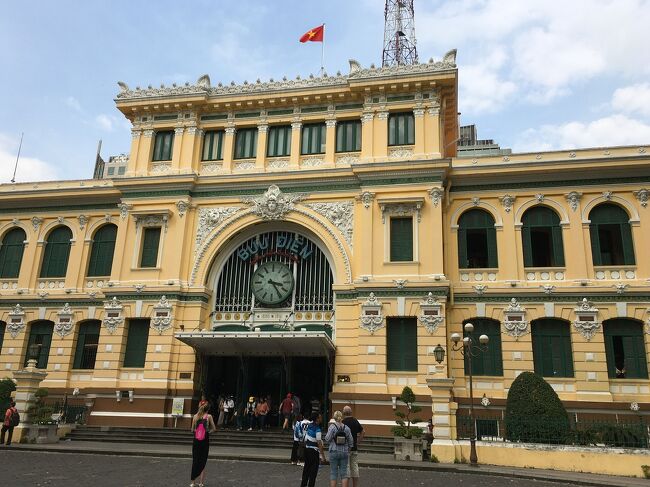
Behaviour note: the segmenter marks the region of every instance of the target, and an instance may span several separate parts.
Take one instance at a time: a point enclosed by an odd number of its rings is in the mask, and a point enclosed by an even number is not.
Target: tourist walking
[[[310,422],[309,420],[303,418],[302,414],[299,413],[296,419],[293,430],[293,443],[291,457],[291,463],[295,465],[302,465],[304,462],[304,438],[306,429]]]
[[[228,395],[224,400],[224,427],[229,426],[232,420],[235,405],[234,400],[232,395]]]
[[[266,422],[266,418],[269,411],[266,399],[262,399],[258,404],[256,409],[255,414],[257,420],[257,424],[261,433],[264,430]]]
[[[308,425],[305,432],[305,461],[302,474],[302,479],[300,487],[314,487],[319,468],[319,452],[320,458],[325,464],[326,461],[323,447],[321,427],[322,417],[319,412],[311,415],[311,421]]]
[[[252,430],[255,425],[255,412],[257,407],[257,403],[254,396],[250,396],[247,403],[245,407],[248,426],[248,431],[252,431]]]
[[[212,416],[207,413],[207,405],[200,406],[198,412],[193,416],[191,430],[194,435],[192,449],[192,458],[191,481],[190,487],[195,487],[195,479],[199,479],[198,487],[203,487],[205,480],[205,469],[209,452],[209,434],[216,431],[216,427]]]
[[[348,465],[347,476],[352,479],[353,487],[359,487],[359,476],[358,453],[358,444],[364,439],[364,431],[363,427],[356,418],[352,415],[352,408],[346,405],[343,409],[343,423],[350,429],[353,440],[353,446],[350,452]]]
[[[17,411],[15,402],[11,400],[9,407],[5,412],[3,424],[2,429],[1,427],[0,445],[4,444],[5,440],[5,435],[7,432],[7,441],[6,445],[9,446],[11,445],[14,427],[18,426],[20,422],[20,417],[18,411]]]
[[[285,398],[282,402],[280,406],[279,411],[284,420],[282,428],[284,430],[288,430],[290,425],[291,416],[293,411],[293,404],[292,397],[291,393],[288,393]]]
[[[354,444],[350,428],[342,422],[343,414],[339,411],[335,411],[333,415],[334,422],[330,424],[325,439],[329,444],[330,478],[330,487],[336,487],[338,478],[340,478],[342,487],[348,487],[347,466],[348,468],[349,453]]]

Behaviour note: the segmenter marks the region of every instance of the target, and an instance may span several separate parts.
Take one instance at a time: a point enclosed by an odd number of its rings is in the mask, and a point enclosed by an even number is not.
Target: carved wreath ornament
[[[360,327],[369,331],[372,335],[378,330],[383,327],[383,320],[384,320],[381,309],[382,308],[382,304],[372,292],[371,292],[366,302],[362,304],[362,313],[360,319]]]
[[[508,335],[513,337],[517,340],[522,336],[529,332],[528,322],[525,317],[526,311],[515,298],[512,298],[510,303],[504,311],[505,317],[503,324],[504,328],[504,332]]]

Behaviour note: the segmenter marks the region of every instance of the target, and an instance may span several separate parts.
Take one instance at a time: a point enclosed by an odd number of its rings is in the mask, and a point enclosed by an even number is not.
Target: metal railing
[[[54,412],[53,417],[58,424],[85,424],[86,422],[88,408],[84,405],[77,405],[63,404],[56,402],[52,404],[52,406]]]
[[[650,444],[650,432],[647,424],[643,418],[631,418],[623,420],[572,420],[552,422],[533,419],[519,422],[513,431],[508,431],[505,420],[501,416],[476,418],[477,440],[490,442],[531,443],[562,445],[632,448],[648,448]],[[457,415],[457,439],[471,439],[471,417],[464,415]]]

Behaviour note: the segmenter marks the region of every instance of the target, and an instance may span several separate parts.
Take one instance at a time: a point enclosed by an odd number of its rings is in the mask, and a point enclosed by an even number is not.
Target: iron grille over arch
[[[269,231],[252,236],[237,247],[226,260],[217,277],[215,288],[215,312],[245,312],[261,308],[290,308],[295,311],[331,311],[333,307],[333,273],[326,255],[316,243],[301,233],[289,231]],[[293,274],[294,285],[291,295],[285,300],[275,305],[263,305],[256,302],[252,289],[252,279],[256,269],[265,262],[278,262],[288,267]]]

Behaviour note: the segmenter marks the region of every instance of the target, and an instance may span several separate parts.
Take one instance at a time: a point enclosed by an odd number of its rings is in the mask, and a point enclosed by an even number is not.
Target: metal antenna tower
[[[418,58],[416,46],[414,15],[414,0],[386,0],[385,7],[385,21],[384,44],[382,62],[383,67],[399,65],[409,65],[418,63]]]

